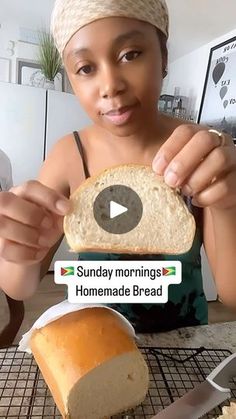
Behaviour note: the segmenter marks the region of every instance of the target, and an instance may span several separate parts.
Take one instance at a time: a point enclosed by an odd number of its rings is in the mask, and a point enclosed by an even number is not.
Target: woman
[[[9,322],[5,326],[0,332],[0,348],[8,346],[12,344],[21,325],[24,317],[24,305],[23,301],[17,301],[13,299],[6,295],[6,298],[10,314]],[[12,173],[12,168],[10,160],[8,156],[0,149],[0,193],[3,191],[7,191],[11,188],[13,184]]]
[[[2,198],[6,209],[2,213],[5,223],[5,229],[0,227],[2,261],[0,267],[6,273],[2,285],[9,294],[26,297],[34,293],[40,279],[46,273],[52,257],[62,237],[62,216],[70,211],[70,204],[67,199],[86,177],[96,174],[103,169],[118,164],[136,163],[152,165],[154,171],[163,176],[167,184],[173,187],[180,187],[183,195],[196,220],[197,228],[194,244],[191,251],[177,258],[182,261],[183,273],[182,284],[169,288],[169,302],[165,305],[115,305],[133,324],[138,332],[166,330],[186,325],[203,324],[207,322],[207,305],[202,286],[200,248],[203,241],[216,282],[219,295],[224,302],[231,306],[236,306],[236,283],[232,277],[235,266],[236,242],[236,154],[232,139],[228,135],[210,131],[198,125],[186,125],[181,121],[159,113],[157,107],[167,63],[168,12],[164,0],[147,1],[143,0],[89,0],[56,0],[52,19],[52,32],[73,89],[94,124],[76,133],[67,135],[56,144],[44,164],[37,181],[32,181],[13,189],[10,194]],[[142,259],[174,259],[173,255],[142,255]],[[102,254],[102,258],[109,259],[135,258],[127,255]],[[7,269],[15,265],[11,280],[7,281]],[[84,254],[79,259],[98,258],[96,254]]]

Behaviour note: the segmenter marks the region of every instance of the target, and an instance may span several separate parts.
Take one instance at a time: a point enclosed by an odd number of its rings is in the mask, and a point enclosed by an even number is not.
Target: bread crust
[[[116,314],[104,307],[97,307],[95,308],[87,308],[67,314],[43,327],[34,331],[31,337],[30,344],[33,355],[51,392],[59,410],[64,418],[69,418],[68,405],[68,401],[69,395],[74,385],[82,378],[86,376],[90,371],[122,354],[135,353],[140,353],[133,337],[128,334],[123,322]]]

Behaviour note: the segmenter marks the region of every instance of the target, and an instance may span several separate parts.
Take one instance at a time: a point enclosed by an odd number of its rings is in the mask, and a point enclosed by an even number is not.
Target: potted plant
[[[55,89],[54,81],[56,76],[60,70],[62,66],[62,61],[59,53],[55,45],[53,38],[51,34],[44,31],[40,31],[39,34],[39,61],[41,65],[41,69],[43,74],[45,78],[45,87],[49,89]]]

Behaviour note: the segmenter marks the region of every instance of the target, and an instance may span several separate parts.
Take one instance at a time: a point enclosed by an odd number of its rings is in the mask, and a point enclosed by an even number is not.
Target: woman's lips
[[[121,110],[113,111],[110,112],[108,113],[102,115],[111,122],[116,125],[122,125],[127,122],[130,118],[134,110],[134,109],[133,105],[132,107],[126,107],[119,109]]]

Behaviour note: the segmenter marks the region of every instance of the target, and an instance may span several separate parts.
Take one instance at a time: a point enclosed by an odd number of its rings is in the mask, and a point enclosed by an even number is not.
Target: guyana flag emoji
[[[70,276],[74,275],[74,267],[72,266],[68,266],[70,267],[61,267],[61,276]]]
[[[176,275],[176,268],[174,267],[168,267],[164,268],[163,266],[162,270],[162,274],[163,276],[167,276]]]

